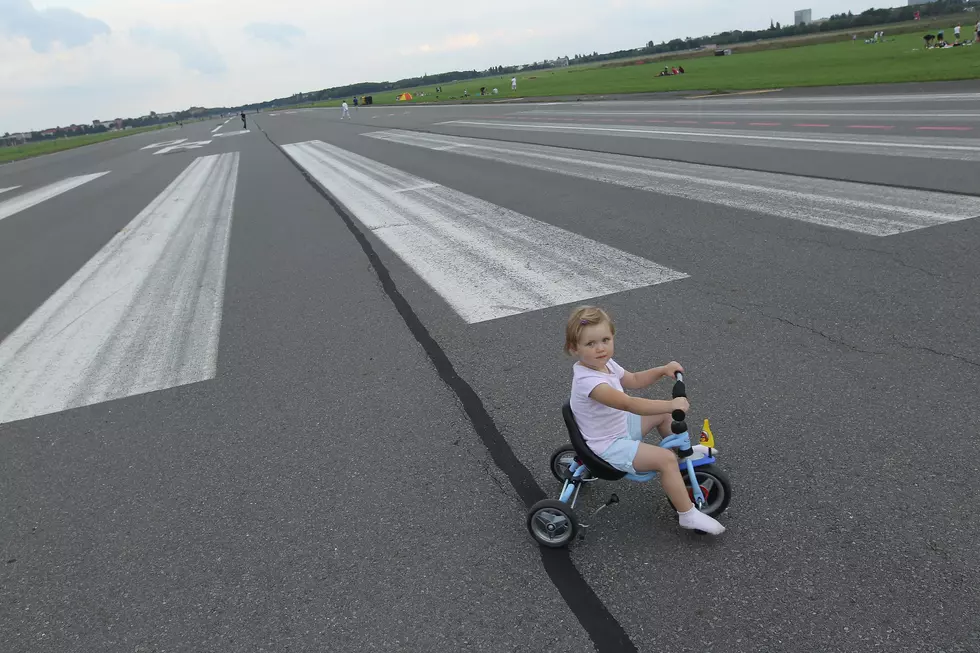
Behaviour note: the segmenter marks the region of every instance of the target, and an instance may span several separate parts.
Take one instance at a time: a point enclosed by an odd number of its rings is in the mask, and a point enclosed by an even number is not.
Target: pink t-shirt
[[[626,371],[611,358],[607,364],[608,373],[594,370],[578,363],[573,366],[573,377],[570,404],[577,423],[588,445],[597,455],[602,454],[609,445],[618,438],[628,435],[628,412],[609,407],[593,399],[589,395],[596,386],[605,383],[617,390],[623,391],[621,380]]]

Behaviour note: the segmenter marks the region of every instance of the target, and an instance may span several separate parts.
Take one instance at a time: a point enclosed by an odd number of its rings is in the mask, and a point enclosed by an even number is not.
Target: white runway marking
[[[187,137],[179,139],[155,143],[142,147],[141,150],[145,150],[158,148],[171,146],[179,144],[188,141]]]
[[[312,141],[283,146],[295,161],[342,202],[356,218],[432,287],[466,322],[480,322],[684,278],[688,275],[595,241],[319,141]]]
[[[665,110],[641,111],[617,111],[613,110],[599,111],[575,110],[532,110],[517,112],[521,115],[525,114],[555,116],[601,116],[614,118],[618,116],[678,116],[694,118],[699,117],[802,117],[825,118],[875,118],[898,119],[965,119],[980,120],[980,113],[946,113],[939,111],[935,112],[905,113],[812,111],[798,111],[794,112],[762,109],[755,111],[714,111],[697,110],[669,111]]]
[[[170,185],[8,337],[0,345],[0,423],[12,421],[214,378],[215,373],[228,243],[239,160],[238,152],[197,158]]]
[[[230,118],[225,121],[225,122],[220,125],[219,125],[212,130],[212,134],[215,134],[226,125],[230,122],[231,118]]]
[[[176,151],[180,151],[194,149],[199,149],[204,146],[210,144],[212,140],[207,140],[205,141],[183,142],[162,148],[153,153],[155,155],[164,154]],[[215,136],[221,136],[220,134]]]
[[[15,190],[21,186],[19,185],[17,186],[8,187],[4,188],[0,188],[0,194],[6,193],[6,192],[10,191]]]
[[[742,145],[870,154],[885,156],[898,156],[947,159],[969,161],[980,161],[980,140],[907,137],[897,140],[886,140],[873,136],[842,134],[840,138],[828,138],[805,133],[762,131],[734,131],[715,129],[708,131],[700,131],[696,128],[671,129],[651,127],[620,127],[579,124],[540,124],[455,120],[435,124],[444,125],[461,125],[480,128],[535,132],[598,133],[613,136],[716,143],[737,142]]]
[[[561,174],[750,211],[876,236],[886,236],[980,216],[980,197],[896,188],[762,172],[526,144],[391,130],[364,134],[373,138],[435,150],[458,148],[455,153]]]
[[[684,98],[676,98],[652,101],[662,105],[668,104],[672,106],[685,105],[707,106],[712,105],[752,105],[809,104],[884,104],[918,102],[931,104],[964,101],[975,102],[980,100],[980,93],[950,93],[948,94],[915,94],[852,96],[845,95],[833,96],[812,96],[782,97],[778,95],[764,95],[735,97],[735,94]],[[628,101],[606,101],[596,102],[595,105],[637,106],[641,101]],[[652,102],[642,101],[644,105]]]
[[[54,197],[108,174],[107,170],[106,172],[97,173],[73,177],[59,181],[32,191],[27,192],[0,203],[0,220],[4,219]]]
[[[217,138],[234,136],[244,134],[250,133],[251,130],[245,129],[235,131],[223,133],[213,134],[213,137]]]

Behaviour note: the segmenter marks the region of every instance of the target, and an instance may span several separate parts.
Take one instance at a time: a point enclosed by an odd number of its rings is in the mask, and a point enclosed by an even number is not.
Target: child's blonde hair
[[[603,309],[593,306],[581,306],[573,311],[569,318],[566,328],[566,339],[564,347],[566,354],[571,354],[573,348],[577,347],[581,333],[587,327],[605,323],[609,325],[611,333],[615,336],[615,326],[609,315]]]

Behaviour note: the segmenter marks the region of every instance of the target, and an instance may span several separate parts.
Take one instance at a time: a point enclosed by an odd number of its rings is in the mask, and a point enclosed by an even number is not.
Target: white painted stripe
[[[940,112],[918,113],[847,112],[807,111],[798,111],[792,112],[761,109],[757,111],[710,111],[686,109],[682,111],[617,111],[613,110],[599,111],[567,110],[529,110],[517,113],[522,114],[557,116],[603,116],[607,117],[628,116],[671,116],[696,117],[800,117],[843,118],[929,119],[933,120],[960,119],[980,120],[980,113],[948,113]]]
[[[207,140],[205,141],[182,142],[162,148],[153,153],[154,155],[167,154],[176,151],[183,151],[193,149],[199,149],[204,146],[210,144],[212,140]]]
[[[171,140],[169,141],[159,142],[147,145],[141,148],[141,150],[145,150],[176,145],[187,141],[187,138],[182,138],[180,139]]]
[[[7,338],[0,345],[0,423],[21,419],[214,378],[228,245],[239,158],[238,152],[197,158],[169,186]]]
[[[679,279],[687,275],[592,240],[319,141],[312,141],[284,146],[285,151],[356,216],[358,220],[418,274],[468,323],[479,322]]]
[[[459,125],[483,128],[522,131],[603,133],[609,135],[658,139],[720,143],[735,141],[745,145],[782,148],[863,153],[878,155],[936,158],[970,161],[980,161],[980,140],[966,139],[939,139],[908,137],[901,140],[882,140],[878,137],[847,134],[847,138],[833,139],[802,133],[762,131],[733,131],[718,129],[699,131],[695,129],[667,129],[652,127],[609,127],[581,124],[557,124],[541,123],[537,124],[455,120],[435,124],[442,125]]]
[[[54,197],[108,174],[109,171],[78,176],[65,179],[32,191],[27,192],[0,203],[0,220],[4,219]]]
[[[6,193],[6,192],[10,191],[15,190],[21,186],[19,185],[17,186],[8,187],[4,188],[0,188],[0,194]]]
[[[436,188],[441,185],[434,183],[428,183],[408,188],[398,189],[394,191],[398,193],[415,191],[422,190],[430,188]]]
[[[834,96],[813,96],[791,97],[770,96],[746,98],[733,98],[729,95],[703,96],[699,98],[677,99],[667,100],[672,104],[696,104],[700,105],[715,104],[723,105],[764,104],[815,104],[888,103],[912,103],[916,102],[929,103],[959,101],[975,101],[980,100],[980,93],[965,93],[935,94],[923,93],[915,94],[853,96],[844,95]]]
[[[669,161],[527,144],[391,130],[364,134],[369,137],[436,150],[456,147],[459,154],[699,201],[877,236],[886,236],[980,216],[980,197],[896,188],[883,189],[879,186]]]
[[[234,131],[232,132],[212,134],[216,138],[234,136],[243,134],[250,133],[250,130],[246,129]]]

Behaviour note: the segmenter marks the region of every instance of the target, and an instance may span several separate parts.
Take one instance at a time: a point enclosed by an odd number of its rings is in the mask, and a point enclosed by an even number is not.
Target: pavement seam
[[[500,432],[479,396],[471,385],[457,373],[451,360],[420,319],[408,301],[399,291],[388,269],[347,208],[300,166],[256,123],[257,127],[274,147],[293,165],[313,188],[334,208],[364,252],[385,293],[449,390],[458,398],[467,417],[498,468],[505,473],[512,486],[528,508],[546,496],[529,471],[520,461]],[[628,653],[638,651],[629,636],[603,603],[575,566],[567,548],[553,549],[539,546],[544,568],[567,605],[588,634],[599,653]]]

